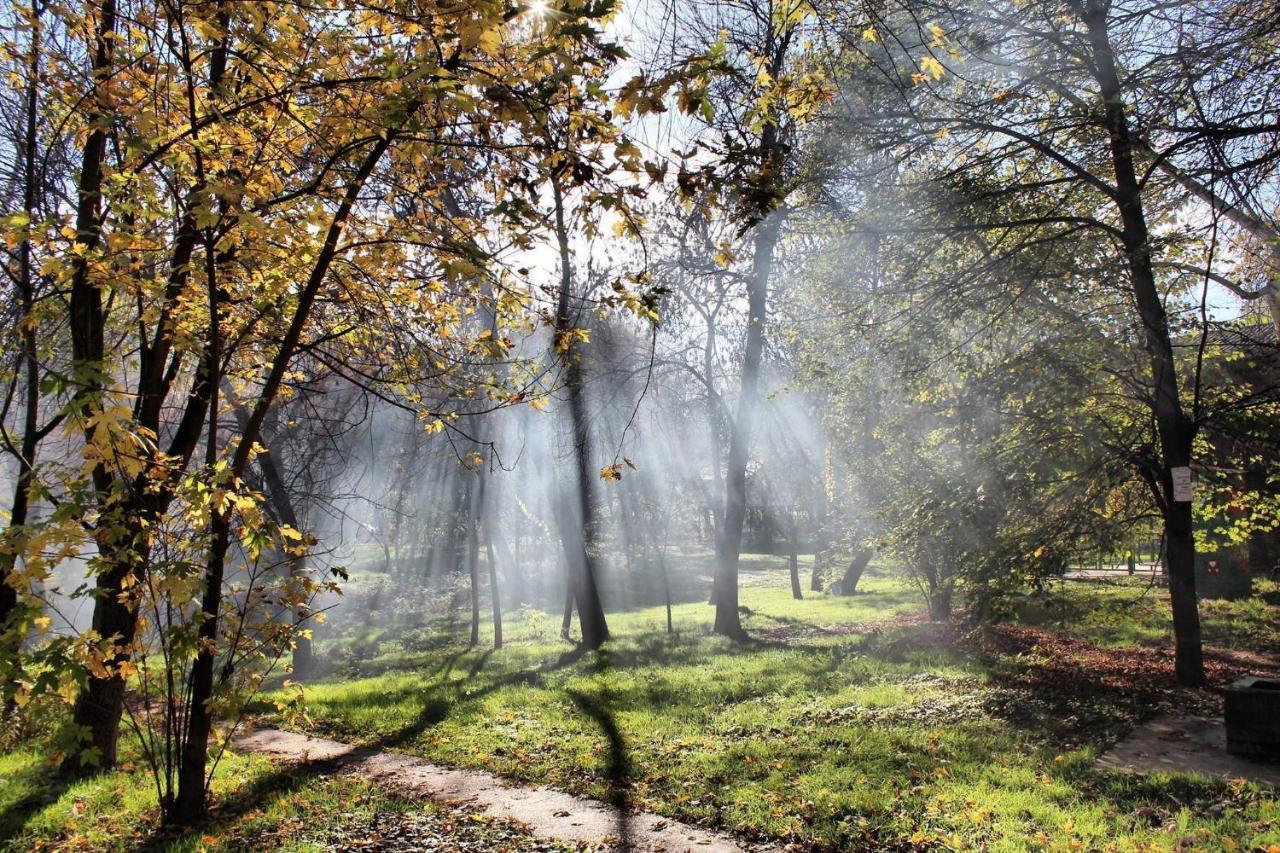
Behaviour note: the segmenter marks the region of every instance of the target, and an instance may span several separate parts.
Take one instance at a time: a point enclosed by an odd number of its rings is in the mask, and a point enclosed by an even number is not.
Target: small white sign
[[[1172,467],[1171,472],[1174,502],[1191,502],[1193,498],[1192,474],[1190,467]]]

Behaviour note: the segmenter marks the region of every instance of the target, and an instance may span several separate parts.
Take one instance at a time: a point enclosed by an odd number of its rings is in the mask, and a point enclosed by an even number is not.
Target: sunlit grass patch
[[[662,607],[609,614],[614,637],[602,650],[577,656],[559,637],[521,633],[526,613],[512,620],[505,649],[468,648],[460,632],[400,643],[393,631],[377,628],[382,654],[307,686],[306,720],[273,719],[320,733],[601,798],[612,794],[610,747],[598,720],[605,716],[623,737],[627,792],[632,804],[667,816],[819,848],[910,847],[1002,850],[1167,848],[1180,844],[1207,850],[1280,844],[1280,813],[1272,789],[1188,775],[1139,776],[1097,769],[1093,760],[1140,710],[1120,694],[1075,695],[1067,684],[1051,695],[1008,676],[1046,664],[1034,655],[990,658],[938,626],[922,623],[915,590],[895,578],[872,574],[863,596],[791,598],[787,574],[775,564],[755,576],[770,582],[743,589],[744,622],[759,640],[742,646],[710,633],[711,608],[699,600],[675,606],[676,633],[666,634]],[[58,791],[33,750],[0,756],[0,836],[21,850],[42,839],[90,850],[157,842],[175,849],[275,846],[310,850],[351,833],[436,831],[427,810],[359,780],[316,777],[246,757],[229,757],[216,779],[217,815],[197,833],[156,840],[154,789],[139,767]],[[1081,627],[1065,619],[1062,628],[1098,638],[1107,621],[1089,622],[1090,609],[1126,612],[1138,586],[1068,586]],[[1262,600],[1209,609],[1205,624],[1251,624],[1275,609]],[[1133,636],[1113,635],[1115,643],[1141,643],[1150,623],[1139,622]]]
[[[305,769],[284,769],[256,756],[229,756],[214,783],[215,808],[208,822],[187,832],[162,832],[157,829],[157,805],[150,779],[136,767],[63,786],[59,784],[40,755],[24,750],[0,756],[0,849],[51,849],[95,851],[148,849],[180,852],[261,850],[322,851],[345,845],[369,846],[381,841],[405,840],[424,847],[455,850],[575,849],[571,846],[535,841],[517,826],[394,793],[367,779],[317,774]]]
[[[865,596],[792,598],[784,571],[763,569],[756,577],[772,582],[743,588],[744,622],[761,640],[741,647],[710,633],[711,608],[700,602],[675,607],[676,633],[668,636],[660,607],[609,615],[615,638],[601,651],[567,659],[563,641],[521,639],[496,652],[459,644],[400,659],[370,677],[311,685],[306,693],[314,731],[349,740],[372,743],[598,797],[610,793],[608,743],[591,712],[606,714],[624,740],[628,790],[634,804],[669,816],[765,837],[836,847],[912,845],[1002,850],[1164,847],[1190,838],[1208,850],[1226,837],[1247,846],[1280,843],[1273,794],[1265,789],[1206,779],[1145,780],[1094,768],[1094,760],[1116,728],[1096,721],[1127,720],[1134,711],[1103,696],[1082,698],[1069,708],[1028,688],[1004,685],[990,663],[918,620],[920,601],[909,585],[888,576],[871,577]],[[1037,664],[1028,659],[998,662],[1011,670]],[[1121,590],[1102,591],[1118,601]]]
[[[1150,578],[1137,577],[1101,580],[1071,580],[1053,583],[1042,594],[1024,599],[1016,614],[1021,622],[1067,632],[1099,645],[1111,647],[1171,647],[1173,641],[1171,609],[1168,591],[1152,584]],[[1280,622],[1277,618],[1277,607],[1272,601],[1276,585],[1271,581],[1257,580],[1255,596],[1242,599],[1202,599],[1199,604],[1203,636],[1206,643],[1227,648],[1280,653]]]

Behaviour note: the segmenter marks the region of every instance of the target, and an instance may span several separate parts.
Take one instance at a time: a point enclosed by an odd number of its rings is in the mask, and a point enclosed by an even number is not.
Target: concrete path
[[[402,753],[355,747],[336,741],[272,729],[260,729],[235,741],[236,750],[262,754],[297,763],[322,763],[443,802],[466,803],[487,816],[520,821],[535,836],[625,849],[657,851],[706,851],[725,853],[773,849],[745,843],[726,833],[710,831],[645,812],[625,814],[605,803],[537,786],[526,786],[487,772],[447,768]]]
[[[1104,768],[1145,772],[1197,772],[1232,779],[1239,778],[1272,785],[1280,785],[1280,765],[1252,761],[1226,752],[1225,729],[1221,721],[1201,717],[1162,715],[1139,726],[1127,737],[1098,759],[1098,764]]]

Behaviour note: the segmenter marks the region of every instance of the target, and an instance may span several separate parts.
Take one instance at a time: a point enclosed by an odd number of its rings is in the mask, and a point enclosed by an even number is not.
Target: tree
[[[821,74],[798,59],[803,50],[802,35],[810,7],[803,3],[746,2],[710,3],[671,11],[673,26],[710,46],[722,60],[721,72],[696,97],[707,104],[701,115],[707,126],[705,146],[717,157],[713,184],[725,188],[723,210],[736,227],[747,268],[742,277],[746,288],[747,316],[737,399],[729,430],[729,445],[724,472],[724,506],[717,542],[717,562],[712,597],[716,609],[715,632],[740,640],[746,637],[739,618],[737,570],[747,503],[747,470],[760,395],[759,387],[768,311],[768,294],[785,215],[785,200],[791,191],[794,126],[812,116],[826,96]],[[699,180],[693,173],[685,176],[686,187],[695,187]],[[732,251],[727,246],[721,253],[725,264],[731,261]]]
[[[1206,235],[1191,227],[1157,237],[1149,218],[1173,225],[1176,182],[1156,181],[1161,161],[1180,162],[1238,117],[1217,114],[1208,122],[1169,124],[1155,111],[1172,98],[1171,82],[1209,79],[1201,73],[1223,55],[1224,40],[1216,37],[1214,50],[1181,51],[1179,36],[1215,15],[1208,5],[1198,13],[1139,3],[988,3],[972,9],[946,6],[867,8],[862,23],[838,28],[842,45],[859,59],[848,62],[875,75],[899,95],[888,103],[860,108],[864,127],[878,149],[932,165],[925,185],[962,187],[977,182],[987,197],[1032,196],[1044,199],[1043,209],[1065,211],[1037,217],[1042,239],[1088,228],[1115,247],[1112,260],[1125,274],[1147,363],[1147,399],[1160,439],[1153,455],[1134,462],[1159,491],[1153,495],[1164,516],[1180,682],[1191,684],[1203,681],[1194,580],[1190,503],[1173,500],[1171,469],[1190,466],[1200,412],[1196,410],[1198,376],[1179,377],[1168,308],[1157,274],[1179,242],[1192,246]],[[982,221],[971,229],[999,231],[1019,222]],[[1186,293],[1187,279],[1173,275],[1175,300]],[[1238,164],[1243,148],[1236,146],[1226,159]],[[1251,137],[1259,141],[1270,132],[1257,127]]]
[[[40,76],[44,71],[44,7],[35,1],[27,9],[13,8],[11,24],[16,38],[9,44],[13,73],[25,81],[4,115],[12,157],[5,164],[7,197],[3,206],[11,212],[4,223],[5,241],[16,248],[5,267],[6,281],[13,285],[12,314],[4,318],[18,344],[13,372],[6,371],[8,385],[0,415],[4,451],[13,457],[17,470],[0,552],[0,713],[8,713],[15,699],[14,684],[20,668],[19,653],[23,636],[40,615],[23,594],[38,571],[22,579],[16,574],[34,498],[38,488],[37,469],[39,444],[57,429],[63,419],[60,413],[41,421],[42,339],[37,302],[47,294],[47,280],[40,273],[41,262],[35,244],[37,235],[46,236],[51,222],[49,194],[63,166],[60,156],[64,141],[58,137],[41,141],[39,127],[41,108]],[[17,435],[6,426],[13,403],[20,403]],[[18,43],[23,31],[26,43]]]
[[[41,80],[49,113],[65,120],[81,139],[73,224],[64,225],[59,255],[43,268],[69,295],[70,367],[39,386],[79,435],[82,460],[47,498],[56,508],[31,536],[6,535],[23,570],[5,588],[25,589],[40,572],[92,544],[93,628],[52,642],[40,652],[50,668],[30,690],[67,692],[67,679],[80,679],[65,770],[77,773],[114,763],[126,690],[138,690],[143,704],[127,711],[154,771],[166,822],[192,822],[204,813],[214,723],[220,714],[232,720],[284,650],[305,647],[308,599],[324,587],[301,568],[308,543],[272,450],[274,412],[293,394],[303,361],[414,413],[431,433],[456,428],[450,398],[471,396],[458,365],[495,343],[477,343],[460,319],[504,273],[471,237],[492,226],[527,235],[541,226],[532,206],[512,204],[505,187],[527,176],[526,149],[509,141],[529,139],[543,105],[519,98],[541,75],[549,47],[569,70],[597,42],[606,7],[567,8],[537,45],[523,36],[518,13],[494,2],[441,14],[428,4],[404,3],[352,17],[344,7],[283,6],[276,15],[249,4],[127,4],[105,1],[55,12],[69,36],[54,79]],[[482,168],[466,215],[450,208],[448,187],[461,175],[476,176]],[[526,321],[524,301],[490,290],[495,319]],[[482,79],[511,97],[478,100],[461,80]],[[292,572],[263,571],[266,553],[284,554]],[[33,247],[28,222],[9,219],[16,243]],[[488,152],[473,172],[464,168],[461,152]],[[81,49],[91,72],[78,76]],[[269,512],[255,482],[271,495]]]

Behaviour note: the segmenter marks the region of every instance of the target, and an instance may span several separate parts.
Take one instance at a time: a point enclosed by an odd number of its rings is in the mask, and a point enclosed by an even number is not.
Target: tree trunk
[[[759,404],[759,381],[764,342],[764,326],[767,315],[767,292],[773,264],[773,254],[780,232],[779,214],[774,212],[757,225],[749,288],[748,325],[741,377],[741,389],[731,431],[730,449],[726,467],[724,520],[715,576],[715,632],[739,640],[747,638],[739,617],[738,567],[746,510],[746,474],[754,425]],[[763,132],[762,150],[771,151],[776,143],[776,129],[769,125]]]
[[[952,603],[953,591],[948,585],[931,589],[927,597],[927,602],[930,620],[938,622],[950,622],[952,614]]]
[[[230,541],[230,518],[224,513],[214,513],[199,631],[200,649],[190,675],[190,702],[180,763],[177,797],[165,814],[166,824],[190,825],[205,817],[206,789],[205,780],[209,739],[213,725],[213,715],[210,705],[214,689],[214,672],[225,560]]]
[[[872,551],[865,549],[856,550],[838,586],[839,595],[850,596],[855,594],[859,582],[873,555]]]
[[[479,539],[478,526],[481,520],[481,505],[483,498],[483,486],[478,486],[468,481],[466,488],[467,517],[466,546],[470,593],[471,613],[469,646],[474,648],[479,642],[480,609],[479,570]]]
[[[598,648],[610,637],[598,587],[595,555],[598,520],[594,491],[595,473],[591,468],[590,430],[580,348],[573,336],[575,325],[571,312],[572,269],[563,197],[558,178],[551,180],[554,204],[555,222],[561,274],[553,350],[562,354],[573,447],[577,500],[562,520],[562,535],[572,579],[572,596],[577,608],[583,645],[590,649]]]
[[[581,524],[579,571],[574,593],[583,644],[590,649],[596,649],[610,637],[601,599],[598,592],[596,555],[599,519],[595,498],[595,473],[592,469],[590,459],[588,415],[580,371],[576,363],[570,365],[569,403],[573,429],[577,478],[578,514]]]
[[[1200,625],[1195,586],[1195,547],[1192,529],[1192,503],[1174,500],[1171,469],[1190,466],[1196,426],[1182,408],[1172,344],[1164,306],[1154,278],[1149,233],[1142,202],[1141,188],[1133,162],[1134,145],[1108,34],[1107,16],[1109,4],[1100,0],[1085,0],[1080,9],[1088,30],[1094,60],[1092,64],[1104,102],[1104,113],[1116,183],[1114,200],[1122,221],[1122,238],[1134,296],[1143,325],[1153,384],[1152,412],[1156,421],[1163,458],[1161,481],[1165,498],[1163,512],[1175,640],[1175,670],[1178,683],[1191,686],[1204,683]]]
[[[570,640],[574,605],[574,570],[570,567],[566,574],[566,588],[561,630],[561,637],[566,640]],[[576,558],[567,556],[566,560],[570,560]]]
[[[62,763],[62,773],[79,776],[94,767],[107,770],[116,763],[120,717],[122,717],[125,682],[123,677],[113,674],[103,678],[91,677],[77,696],[72,713],[73,723],[88,736]],[[91,627],[99,636],[116,638],[117,646],[126,648],[133,643],[136,629],[136,615],[130,604],[119,600],[125,579],[133,570],[132,560],[121,555],[108,569],[99,575],[94,594],[96,598]],[[118,654],[107,660],[113,671],[128,656]],[[140,560],[146,558],[146,548],[124,549]],[[128,537],[136,542],[141,536],[140,532],[131,532]]]
[[[798,556],[794,542],[791,545],[788,561],[792,594],[794,600],[803,600],[803,596],[799,574],[798,563]]]
[[[18,673],[22,635],[18,625],[9,623],[17,611],[19,582],[10,577],[16,566],[19,543],[13,534],[26,525],[39,439],[39,366],[34,313],[35,305],[35,280],[33,274],[30,240],[23,240],[18,251],[18,273],[19,305],[24,323],[21,338],[21,361],[24,371],[25,393],[22,432],[18,459],[19,471],[15,481],[9,516],[6,547],[0,551],[0,672],[5,676],[0,685],[0,717],[9,715],[15,693],[10,679]],[[34,220],[37,188],[36,161],[37,155],[36,118],[41,44],[40,5],[33,2],[31,12],[30,52],[24,110],[23,167],[23,208],[29,222]]]
[[[110,79],[117,12],[114,0],[102,0],[92,66],[95,88],[87,102],[93,108],[86,125],[91,128],[84,144],[77,188],[76,239],[89,249],[74,262],[69,301],[69,322],[73,361],[86,375],[75,392],[76,408],[90,407],[101,390],[101,379],[97,377],[105,352],[105,319],[100,288],[89,279],[87,257],[100,241],[102,229],[98,220],[103,164],[107,143],[105,114],[108,105],[99,102],[96,81]],[[105,678],[91,678],[76,699],[72,714],[73,724],[88,736],[62,763],[63,773],[79,774],[94,766],[106,768],[115,764],[119,722],[123,709],[124,679],[112,673]],[[95,534],[100,555],[107,564],[96,581],[93,627],[103,639],[114,638],[121,644],[132,643],[135,623],[129,605],[119,600],[124,580],[133,570],[132,560],[111,558],[120,551],[138,551],[139,531],[131,529],[126,518],[124,542],[116,543],[100,521]],[[111,492],[113,475],[101,465],[93,466],[92,477],[97,500],[107,501]],[[85,434],[86,445],[93,441],[92,435]]]
[[[501,649],[503,644],[502,609],[499,583],[492,531],[492,524],[486,519],[483,523],[486,557],[491,598],[494,639],[493,645],[494,649]]]
[[[824,588],[824,581],[825,567],[829,557],[827,549],[815,550],[813,563],[811,571],[810,586],[810,591],[821,593]]]

